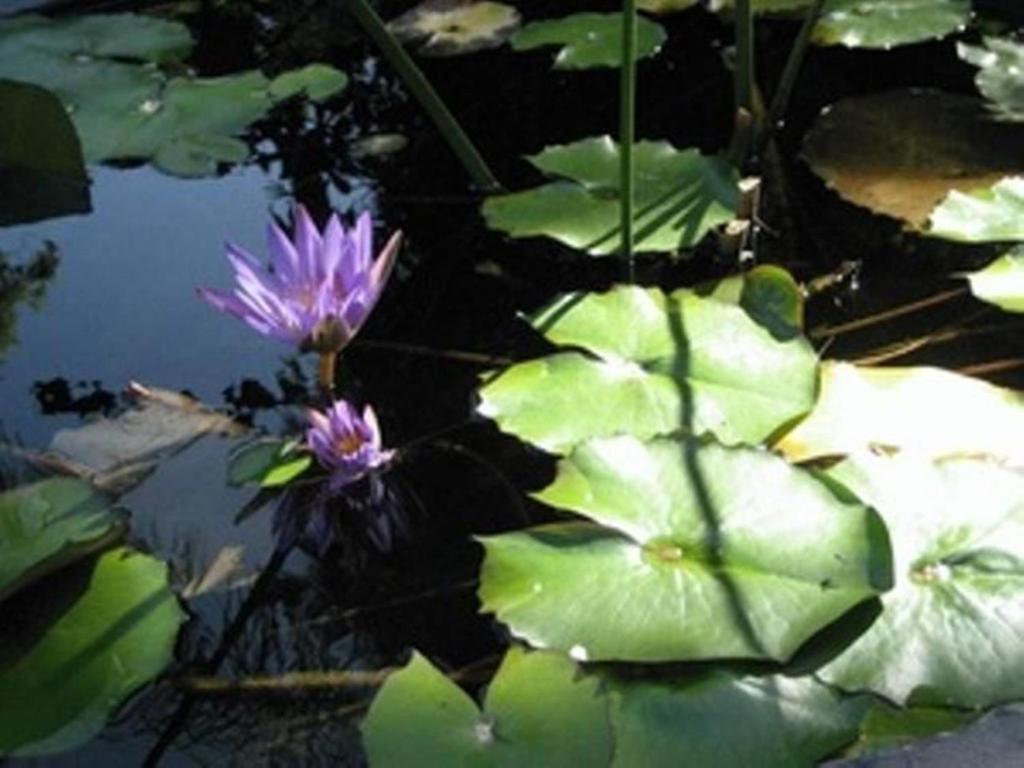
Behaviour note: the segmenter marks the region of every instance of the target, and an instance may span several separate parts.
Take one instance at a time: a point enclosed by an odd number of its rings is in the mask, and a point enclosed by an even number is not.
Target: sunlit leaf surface
[[[519,27],[521,16],[514,6],[487,0],[426,0],[388,23],[388,28],[400,39],[406,42],[417,43],[417,54],[428,56],[453,56],[500,46]]]
[[[622,25],[622,14],[578,13],[567,17],[534,22],[527,25],[512,38],[511,43],[514,50],[526,50],[549,46],[560,46],[553,65],[555,69],[580,69],[596,67],[617,67],[621,65]],[[666,40],[666,33],[660,25],[643,18],[637,18],[637,59],[655,55]]]
[[[481,539],[487,552],[481,574],[480,602],[530,644],[561,649],[582,660],[666,661],[734,657],[787,659],[806,639],[854,605],[887,587],[888,549],[885,532],[877,517],[864,507],[843,503],[809,474],[764,451],[664,438],[644,443],[628,436],[585,443],[560,464],[558,478],[537,497],[556,507],[583,515],[596,523],[562,523]]]
[[[479,412],[495,420],[502,429],[551,452],[563,452],[586,438],[628,433],[642,438],[681,431],[697,434],[711,433],[724,443],[758,443],[814,406],[818,358],[802,337],[780,342],[741,308],[683,290],[667,295],[658,290],[621,286],[602,294],[570,294],[557,299],[533,318],[533,325],[555,344],[588,352],[564,351],[510,367],[482,388]]]
[[[287,484],[300,475],[313,464],[311,455],[298,451],[294,443],[275,440],[267,440],[247,445],[231,457],[228,470],[229,484],[236,485],[256,484],[265,487],[279,487]]]
[[[109,717],[131,693],[163,671],[171,660],[176,634],[185,617],[167,583],[167,566],[147,556],[125,549],[116,549],[53,575],[37,589],[45,589],[45,598],[31,589],[2,604],[4,619],[0,626],[0,702],[0,757],[52,754],[79,746],[99,732]]]
[[[998,306],[1007,311],[1020,313],[1024,311],[1024,247],[1018,246],[1000,257],[981,270],[967,274],[972,293],[980,299]]]
[[[965,27],[970,19],[971,9],[970,0],[826,0],[822,14],[812,33],[812,41],[824,45],[841,45],[853,48],[889,48],[944,37]]]
[[[888,527],[894,553],[895,587],[881,597],[883,611],[868,630],[818,672],[825,680],[848,690],[869,689],[894,702],[983,707],[1024,697],[1024,648],[1019,640],[1024,633],[1024,474],[981,460],[963,459],[932,462],[914,457],[882,457],[862,454],[839,465],[828,474],[878,511]]]
[[[979,91],[991,102],[992,106],[1002,118],[1014,120],[1024,120],[1024,44],[1011,39],[986,37],[980,47],[959,43],[956,50],[962,59],[979,68],[975,81]]]
[[[812,413],[781,439],[776,447],[794,461],[854,453],[869,449],[906,452],[927,457],[983,455],[1024,467],[1024,445],[1019,436],[1024,433],[1024,393],[998,387],[984,381],[931,367],[860,367],[840,362],[824,362],[821,367],[821,393]]]
[[[619,153],[617,144],[607,135],[549,148],[527,159],[540,171],[558,180],[524,192],[489,197],[482,209],[489,226],[516,237],[547,236],[594,255],[610,255],[620,250],[619,208]],[[697,149],[678,150],[666,142],[643,141],[635,144],[634,157],[636,179],[634,229],[635,245],[637,251],[672,252],[695,245],[713,228],[733,219],[738,201],[735,172],[724,159],[702,155]]]
[[[111,508],[108,501],[92,489],[88,483],[70,478],[53,478],[0,493],[0,601],[27,584],[82,557],[111,542],[123,533],[123,516]]]
[[[814,171],[845,199],[879,213],[904,220],[917,229],[924,229],[937,204],[951,191],[968,192],[993,184],[1006,176],[1024,171],[1024,126],[995,121],[983,101],[972,97],[927,90],[896,90],[846,98],[823,111],[804,140],[803,155]],[[943,229],[933,220],[933,230]]]
[[[605,701],[598,696],[598,680],[579,677],[576,665],[560,654],[529,652],[511,647],[488,689],[482,713],[469,696],[417,653],[403,669],[391,675],[374,700],[362,730],[371,766],[375,768],[403,768],[414,765],[458,766],[517,766],[538,765],[573,768],[608,765],[612,746]]]
[[[951,191],[931,214],[929,234],[947,239],[966,242],[998,242],[1024,239],[1024,176],[1017,176],[1002,179],[989,188],[977,189],[969,192]]]

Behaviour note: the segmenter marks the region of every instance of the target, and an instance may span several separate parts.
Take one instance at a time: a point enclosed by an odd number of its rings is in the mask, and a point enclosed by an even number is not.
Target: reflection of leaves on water
[[[16,306],[23,302],[34,310],[39,309],[45,296],[46,287],[49,281],[55,276],[59,261],[58,249],[52,241],[44,241],[34,255],[21,264],[12,264],[8,254],[0,252],[0,354],[5,351],[16,342],[15,328],[16,324]]]
[[[39,405],[42,414],[47,415],[74,413],[82,417],[95,413],[109,415],[119,405],[117,395],[103,387],[101,382],[97,380],[89,382],[82,381],[72,384],[62,377],[56,377],[52,379],[36,381],[32,387],[33,394]]]

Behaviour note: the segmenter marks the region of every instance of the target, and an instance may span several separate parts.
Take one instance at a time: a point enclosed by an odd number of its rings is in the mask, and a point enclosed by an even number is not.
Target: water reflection
[[[55,277],[60,261],[57,246],[51,241],[45,240],[34,253],[22,263],[14,263],[12,255],[0,250],[0,356],[16,343],[17,311],[18,305],[23,303],[37,312],[41,307],[46,294],[47,285]]]

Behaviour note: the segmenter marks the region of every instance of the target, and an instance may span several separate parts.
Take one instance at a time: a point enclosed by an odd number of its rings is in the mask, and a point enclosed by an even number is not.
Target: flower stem
[[[337,357],[336,353],[330,352],[325,352],[320,354],[319,365],[319,385],[325,392],[330,393],[334,392],[336,361]]]
[[[623,0],[620,87],[620,123],[619,127],[620,179],[621,252],[627,263],[628,277],[629,282],[635,282],[635,267],[633,225],[634,181],[633,155],[635,138],[636,68],[636,0]]]
[[[730,149],[731,159],[738,168],[742,168],[747,159],[751,142],[752,133],[756,130],[754,117],[756,108],[754,95],[755,89],[755,78],[753,10],[751,0],[735,0],[735,59],[734,84],[736,123]]]
[[[801,69],[810,41],[811,35],[825,0],[813,0],[807,11],[801,28],[792,46],[771,104],[766,128],[759,142],[762,145],[772,131],[781,125],[798,75]]]
[[[398,40],[390,32],[383,21],[366,0],[348,0],[347,6],[355,19],[398,73],[413,95],[427,112],[452,149],[464,166],[476,185],[487,191],[501,190],[502,186],[452,114]]]

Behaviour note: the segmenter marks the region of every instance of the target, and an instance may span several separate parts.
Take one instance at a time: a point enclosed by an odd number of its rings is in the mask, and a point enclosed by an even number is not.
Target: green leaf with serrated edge
[[[528,159],[539,171],[562,179],[525,191],[489,197],[482,208],[488,227],[506,232],[512,237],[547,236],[596,256],[614,254],[620,249],[619,214],[619,153],[617,144],[606,135],[550,148]],[[705,156],[695,149],[678,150],[666,142],[642,141],[634,146],[635,179],[634,227],[635,249],[639,252],[673,252],[694,246],[712,229],[733,219],[738,204],[737,175],[725,159]]]
[[[764,451],[665,438],[643,443],[629,436],[586,442],[560,463],[556,481],[536,496],[544,502],[589,518],[593,523],[564,523],[481,539],[487,552],[481,572],[480,602],[519,637],[539,647],[554,647],[586,660],[670,661],[732,657],[786,659],[810,636],[853,606],[889,586],[889,552],[884,528],[874,513],[859,505],[844,503],[811,475]]]
[[[982,460],[957,458],[936,463],[914,457],[884,457],[862,454],[845,461],[828,472],[830,477],[879,511],[889,531],[894,554],[895,587],[881,597],[882,612],[868,629],[817,672],[823,679],[846,690],[870,690],[896,703],[982,708],[1024,697],[1024,651],[1019,640],[1024,633],[1024,474]]]
[[[983,269],[965,275],[969,282],[972,293],[979,299],[995,305],[1007,311],[1019,313],[1024,312],[1024,246],[1017,246],[1001,256]]]
[[[501,429],[550,452],[561,453],[587,438],[627,433],[644,438],[683,430],[696,434],[714,434],[722,443],[758,443],[812,407],[816,393],[817,356],[803,338],[780,342],[739,308],[683,290],[666,295],[659,290],[622,285],[602,294],[569,294],[559,298],[534,317],[532,322],[552,343],[586,350],[590,355],[567,351],[512,366],[481,388],[479,412],[495,420]]]
[[[488,689],[482,713],[462,690],[417,653],[406,667],[391,675],[375,698],[362,729],[370,764],[376,768],[402,768],[413,765],[462,766],[517,766],[538,765],[574,768],[609,764],[611,746],[606,703],[598,694],[598,680],[579,677],[577,667],[562,655],[543,652],[527,652],[514,647],[509,650]]]
[[[951,191],[932,212],[929,221],[930,227],[927,234],[954,241],[974,243],[1024,240],[1024,176],[1015,176],[1002,179],[990,187],[969,192]]]
[[[812,41],[820,45],[840,45],[851,48],[888,48],[945,37],[964,28],[970,20],[971,10],[970,0],[826,0],[820,17],[812,33]]]
[[[555,69],[581,69],[597,67],[621,67],[622,14],[577,13],[563,18],[538,21],[527,25],[511,38],[512,48],[520,51],[549,46],[560,46],[553,65]],[[660,25],[641,17],[637,19],[637,43],[636,58],[640,59],[655,55],[668,37]]]

